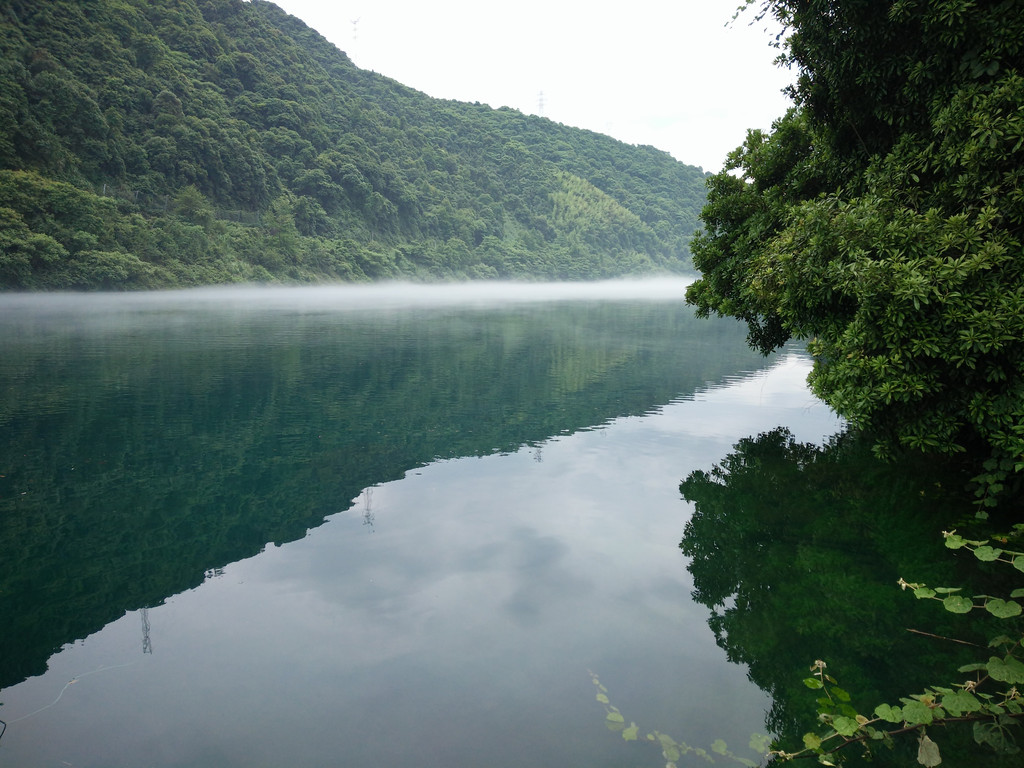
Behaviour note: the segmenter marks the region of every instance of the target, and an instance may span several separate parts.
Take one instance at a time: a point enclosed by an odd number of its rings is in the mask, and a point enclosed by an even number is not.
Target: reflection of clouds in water
[[[508,625],[542,630],[550,638],[576,631],[564,614],[578,612],[581,621],[621,623],[623,605],[658,614],[673,623],[694,612],[675,603],[686,596],[690,581],[676,550],[687,508],[678,495],[678,482],[693,469],[721,459],[736,439],[786,423],[826,436],[840,425],[802,386],[810,365],[805,356],[788,355],[770,369],[700,393],[693,399],[673,403],[652,416],[620,418],[599,429],[550,439],[543,445],[544,462],[535,461],[535,449],[526,448],[510,455],[440,461],[374,490],[375,527],[372,537],[362,525],[363,507],[360,500],[305,539],[250,562],[269,591],[290,583],[306,595],[305,621],[317,622],[316,616],[341,616],[331,631],[353,656],[367,663],[415,652],[425,642],[434,642],[441,654],[469,651],[481,642],[506,646]]]
[[[714,387],[709,390],[708,395],[722,401],[732,401],[740,403],[770,407],[791,407],[801,405],[813,406],[820,403],[805,387],[806,379],[812,367],[812,361],[806,354],[791,353],[782,355],[770,368],[736,377],[726,384]]]
[[[807,408],[806,361],[789,356],[771,370],[666,406],[650,416],[619,418],[601,428],[549,439],[542,446],[543,462],[529,446],[510,454],[435,462],[372,490],[373,530],[364,525],[367,499],[361,497],[303,538],[226,567],[222,575],[149,611],[160,651],[129,671],[147,674],[142,685],[161,691],[162,705],[182,713],[173,726],[194,735],[193,744],[216,750],[227,729],[289,733],[278,745],[259,742],[260,754],[233,754],[234,764],[271,761],[307,735],[312,748],[324,748],[315,731],[332,728],[340,742],[361,744],[365,758],[345,748],[353,765],[408,763],[414,734],[439,750],[453,745],[440,736],[456,721],[513,742],[518,734],[487,718],[519,717],[534,743],[550,728],[555,741],[581,722],[603,731],[601,710],[593,711],[586,669],[595,669],[633,711],[644,706],[662,718],[652,728],[687,723],[686,740],[696,741],[708,732],[731,743],[760,727],[765,701],[738,666],[727,664],[706,623],[707,610],[690,602],[691,581],[678,547],[688,512],[677,485],[690,471],[723,459],[738,438],[799,421],[798,436],[828,433],[835,421],[823,407]],[[132,725],[133,739],[162,741],[168,726],[155,715],[142,723],[131,705],[107,701],[110,717]],[[687,703],[679,689],[732,693],[743,707],[723,726],[702,698]],[[83,647],[68,649],[76,669],[95,667],[88,657],[110,641],[106,630]],[[400,733],[405,741],[386,748],[365,740],[365,733]],[[52,699],[66,678],[45,690],[30,710]],[[138,642],[136,619],[128,633],[133,650]],[[475,764],[453,754],[447,764]],[[627,699],[630,685],[643,694]],[[608,742],[592,747],[603,754]]]
[[[592,583],[572,573],[565,561],[570,550],[567,544],[551,536],[539,536],[536,531],[528,529],[518,529],[510,540],[511,549],[508,553],[510,570],[518,574],[516,586],[502,604],[505,609],[518,624],[536,624],[543,614],[561,610],[571,610],[573,605],[594,591]]]
[[[274,594],[285,612],[296,614],[285,623],[304,627],[306,633],[333,633],[335,643],[346,646],[350,658],[372,663],[410,653],[425,642],[437,644],[437,653],[470,652],[483,641],[498,649],[507,646],[508,623],[527,628],[547,620],[557,627],[574,607],[594,592],[594,585],[573,554],[573,537],[541,533],[542,518],[553,512],[527,487],[505,491],[501,506],[494,503],[508,457],[442,462],[402,481],[381,486],[376,495],[381,512],[372,538],[356,528],[360,507],[335,517],[309,537],[232,567],[239,571],[254,569],[243,578]],[[521,465],[537,467],[527,450],[515,455]],[[536,525],[524,525],[531,509],[541,512]],[[342,616],[337,626],[326,627],[325,617]],[[438,494],[438,490],[460,487],[459,494]]]
[[[696,394],[693,401],[711,407],[681,408],[681,403],[672,404],[664,409],[665,418],[657,425],[662,429],[683,429],[693,436],[727,439],[733,442],[784,425],[790,428],[798,440],[819,443],[843,429],[844,422],[832,413],[827,405],[815,397],[806,387],[806,379],[811,369],[811,359],[804,353],[787,353],[769,369],[755,372]],[[715,461],[725,456],[713,456]]]

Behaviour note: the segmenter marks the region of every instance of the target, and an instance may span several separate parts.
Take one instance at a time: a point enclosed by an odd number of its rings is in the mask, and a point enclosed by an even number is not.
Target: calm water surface
[[[694,320],[676,282],[620,286],[307,289],[200,291],[156,296],[0,297],[0,562],[4,562],[0,594],[0,716],[9,724],[0,741],[0,763],[15,766],[501,766],[664,764],[658,751],[608,732],[589,672],[596,673],[628,720],[707,749],[718,738],[743,758],[752,733],[763,733],[771,701],[717,645],[678,544],[692,509],[680,496],[679,481],[697,469],[710,469],[739,440],[785,424],[799,440],[820,443],[841,426],[803,387],[809,363],[796,352],[765,360],[747,350],[737,324]]]

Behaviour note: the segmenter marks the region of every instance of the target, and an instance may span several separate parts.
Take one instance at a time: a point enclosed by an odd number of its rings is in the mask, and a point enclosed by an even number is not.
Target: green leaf
[[[597,701],[605,704],[609,704],[610,702],[609,698],[603,693],[599,693],[595,696]]]
[[[614,712],[609,712],[604,718],[604,724],[608,729],[610,731],[622,731],[626,726],[626,718],[616,711]]]
[[[984,722],[975,722],[973,728],[975,741],[979,744],[987,744],[998,754],[1016,754],[1020,750],[1013,742],[1008,739],[1004,730],[995,724]]]
[[[832,727],[841,735],[845,737],[850,737],[856,734],[860,727],[856,720],[848,717],[836,717],[832,723]]]
[[[830,691],[831,695],[835,698],[842,702],[849,702],[851,697],[849,693],[845,690],[838,687],[833,687]]]
[[[766,754],[771,747],[771,738],[767,735],[755,733],[751,735],[750,741],[748,747],[754,752],[758,754]]]
[[[981,546],[974,550],[975,558],[984,562],[991,562],[997,560],[1002,554],[1003,550],[987,546]]]
[[[670,764],[680,759],[681,755],[689,752],[691,748],[685,744],[681,743],[677,743],[668,735],[656,732],[657,737],[663,749],[663,756]]]
[[[933,720],[933,713],[930,708],[921,702],[915,701],[911,701],[902,708],[903,719],[910,725],[925,725],[930,724]]]
[[[1024,572],[1024,556],[1018,556],[1013,559],[1012,564],[1017,570]]]
[[[809,750],[816,751],[821,747],[822,739],[814,733],[809,732],[803,735],[803,743],[805,748]]]
[[[883,704],[876,707],[874,711],[875,716],[888,722],[895,723],[903,723],[903,718],[901,707],[893,707],[887,704]]]
[[[1019,588],[1013,590],[1010,594],[1010,598],[1017,598],[1024,597],[1024,588]]]
[[[945,547],[952,549],[958,549],[965,546],[966,542],[962,537],[956,534],[948,534],[945,539]]]
[[[989,742],[990,734],[992,727],[990,724],[981,722],[975,722],[973,726],[973,736],[976,743],[980,745],[985,744]]]
[[[933,597],[937,594],[935,590],[927,587],[921,587],[914,589],[913,593],[916,598],[920,599],[924,599]]]
[[[942,707],[953,716],[959,716],[964,713],[976,712],[981,710],[981,703],[968,690],[959,690],[942,697]]]
[[[950,612],[956,614],[967,614],[973,607],[973,602],[968,598],[958,595],[951,595],[942,600],[945,609]]]
[[[724,756],[728,754],[728,749],[726,743],[721,739],[716,739],[711,746],[712,751],[716,753]]]
[[[962,673],[977,671],[987,669],[987,665],[983,663],[972,663],[970,664],[964,665],[958,668],[958,671]]]
[[[811,689],[819,689],[823,688],[823,682],[819,679],[815,677],[810,677],[803,680],[804,685]]]
[[[633,741],[637,740],[638,736],[638,727],[635,723],[631,723],[631,726],[627,728],[622,731],[622,736],[624,740],[629,741]]]
[[[1021,605],[1014,600],[1006,601],[998,598],[994,598],[986,602],[985,607],[987,611],[998,618],[1008,618],[1020,615],[1022,611]]]
[[[1024,683],[1024,665],[1017,659],[1011,656],[1002,659],[991,656],[987,665],[988,674],[995,680],[1012,684]]]
[[[918,759],[918,763],[929,768],[933,768],[941,763],[941,757],[939,751],[938,745],[923,733],[919,741]]]

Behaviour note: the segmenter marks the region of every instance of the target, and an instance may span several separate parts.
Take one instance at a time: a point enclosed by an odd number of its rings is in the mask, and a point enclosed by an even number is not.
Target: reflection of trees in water
[[[921,691],[925,685],[953,682],[958,665],[974,661],[977,650],[907,632],[913,628],[985,644],[988,626],[973,617],[968,623],[928,601],[917,601],[895,586],[901,576],[933,584],[963,585],[965,576],[957,571],[957,559],[944,548],[939,532],[964,512],[966,502],[958,495],[965,482],[950,470],[915,461],[886,464],[872,458],[869,441],[848,432],[834,437],[823,447],[798,443],[786,429],[781,428],[743,441],[710,472],[695,471],[679,486],[683,496],[695,506],[680,546],[694,580],[694,599],[711,609],[709,623],[730,661],[748,665],[750,679],[774,698],[766,723],[789,747],[799,746],[801,735],[815,726],[815,696],[801,683],[814,659],[824,659],[843,687],[853,694],[855,708],[870,713],[876,704]],[[943,755],[953,757],[956,747],[943,746]]]
[[[135,312],[114,302],[108,314],[59,316],[31,310],[5,318],[0,343],[0,546],[0,614],[0,688],[45,670],[47,658],[64,644],[86,636],[121,616],[216,577],[227,564],[256,554],[270,541],[279,544],[300,538],[351,501],[370,530],[379,519],[372,488],[437,459],[510,451],[621,416],[639,414],[766,362],[742,344],[742,329],[730,322],[707,324],[678,302],[582,302],[507,309],[276,315],[254,311]]]

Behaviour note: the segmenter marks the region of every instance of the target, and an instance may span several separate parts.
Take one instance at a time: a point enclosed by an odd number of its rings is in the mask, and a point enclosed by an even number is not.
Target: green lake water
[[[15,766],[663,766],[660,750],[610,733],[591,676],[597,675],[626,719],[707,750],[719,738],[740,758],[760,760],[748,747],[752,734],[787,733],[806,707],[795,691],[810,662],[830,652],[864,691],[883,693],[916,665],[883,660],[923,652],[900,634],[916,606],[893,587],[898,575],[943,578],[941,545],[912,557],[934,510],[915,471],[892,474],[849,439],[831,439],[843,425],[804,388],[810,361],[796,348],[767,360],[747,349],[740,325],[696,318],[682,302],[683,282],[662,281],[598,285],[222,289],[152,295],[0,296],[0,719],[0,764]],[[726,479],[701,475],[729,457]]]

